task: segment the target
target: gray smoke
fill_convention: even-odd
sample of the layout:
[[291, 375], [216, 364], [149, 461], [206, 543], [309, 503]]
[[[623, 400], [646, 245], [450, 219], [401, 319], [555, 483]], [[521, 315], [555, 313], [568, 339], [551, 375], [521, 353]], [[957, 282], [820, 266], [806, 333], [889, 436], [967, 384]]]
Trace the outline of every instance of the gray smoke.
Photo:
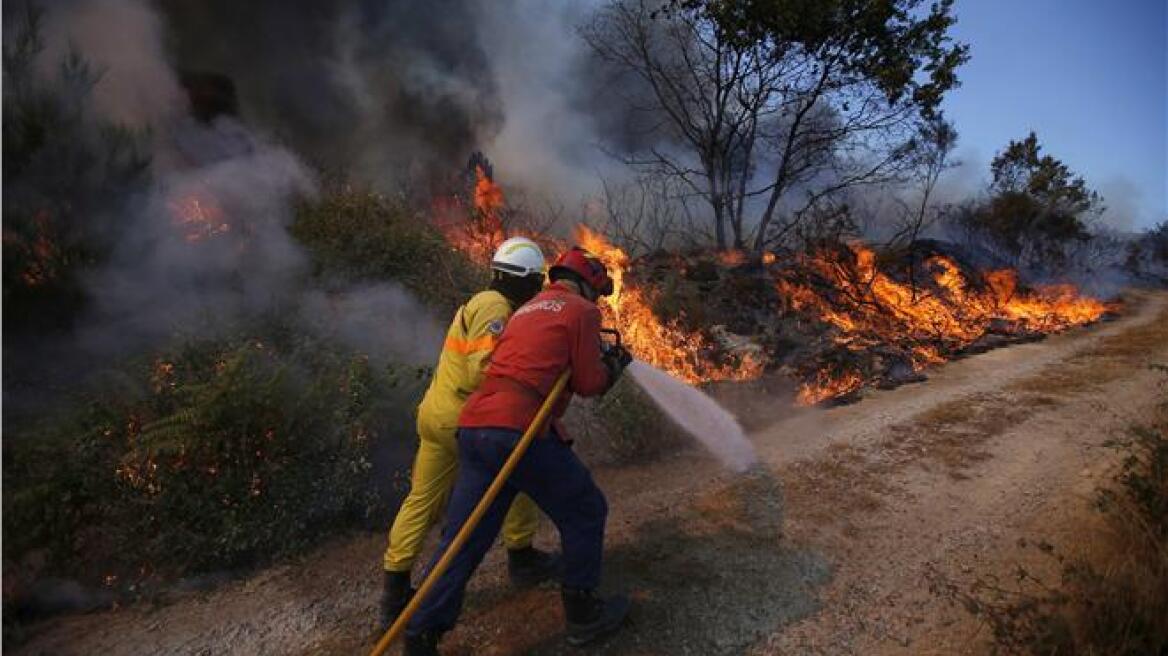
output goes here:
[[[404, 289], [391, 283], [384, 283], [331, 292], [315, 290], [305, 294], [300, 310], [302, 321], [320, 333], [338, 339], [380, 362], [399, 362], [417, 365], [433, 365], [440, 349], [442, 337], [441, 326], [429, 316], [426, 308]], [[392, 323], [392, 330], [386, 325]]]
[[53, 76], [65, 56], [72, 50], [81, 54], [101, 72], [100, 82], [93, 91], [95, 109], [111, 122], [132, 126], [163, 125], [186, 112], [186, 99], [163, 46], [163, 22], [149, 5], [138, 0], [62, 0], [46, 5], [43, 28], [44, 50], [38, 62], [38, 70], [44, 78]]
[[136, 337], [149, 341], [165, 336], [176, 325], [187, 325], [204, 317], [222, 325], [288, 302], [307, 271], [307, 257], [288, 233], [295, 199], [312, 196], [316, 185], [311, 174], [290, 151], [256, 139], [234, 120], [222, 117], [209, 127], [187, 119], [168, 126], [167, 138], [157, 138], [155, 181], [135, 204], [109, 262], [88, 281], [88, 292], [94, 300], [95, 320], [88, 322], [86, 338], [96, 344]]
[[242, 113], [247, 121], [263, 125], [315, 163], [329, 170], [360, 174], [374, 181], [428, 174], [466, 159], [469, 149], [500, 122], [500, 109], [484, 55], [473, 31], [478, 9], [470, 3], [458, 3], [439, 9], [419, 2], [294, 3], [266, 0], [244, 3], [214, 0], [207, 2], [162, 2], [177, 62], [185, 70], [213, 72], [231, 77], [239, 93]]
[[572, 203], [598, 190], [598, 172], [616, 176], [618, 167], [597, 148], [596, 125], [586, 99], [596, 95], [587, 88], [602, 81], [578, 73], [588, 65], [575, 29], [594, 2], [540, 4], [511, 0], [487, 3], [451, 0], [435, 4], [402, 0], [296, 4], [272, 0], [239, 3], [222, 0], [194, 3], [163, 0], [160, 7], [167, 20], [176, 60], [182, 69], [220, 73], [235, 81], [245, 121], [262, 125], [320, 167], [395, 191], [404, 188], [424, 197], [436, 191], [477, 149], [488, 153], [503, 184]]
[[[222, 53], [226, 43], [239, 44], [239, 62], [253, 57], [252, 66], [233, 71], [263, 77], [263, 65], [283, 60], [284, 72], [251, 93], [274, 92], [264, 106], [274, 111], [295, 87], [300, 101], [288, 104], [290, 120], [269, 124], [223, 114], [204, 122], [193, 117], [179, 73], [179, 63], [166, 49], [175, 17], [158, 13], [143, 0], [75, 0], [49, 5], [42, 25], [45, 47], [35, 67], [42, 75], [52, 76], [67, 53], [77, 52], [101, 74], [92, 96], [92, 110], [107, 122], [147, 133], [152, 175], [148, 186], [128, 191], [108, 229], [117, 235], [106, 263], [84, 282], [91, 303], [78, 337], [84, 352], [120, 355], [197, 325], [204, 335], [270, 311], [292, 311], [307, 326], [338, 338], [376, 358], [420, 363], [433, 358], [441, 327], [402, 289], [392, 285], [324, 291], [311, 288], [308, 256], [288, 232], [297, 203], [317, 194], [316, 173], [280, 139], [281, 130], [317, 119], [321, 135], [350, 120], [358, 128], [350, 143], [360, 142], [361, 130], [395, 114], [371, 111], [387, 100], [373, 76], [350, 81], [348, 113], [332, 114], [315, 101], [331, 96], [295, 73], [317, 66], [329, 76], [366, 66], [365, 56], [354, 50], [351, 60], [309, 59], [310, 41], [297, 53], [272, 46], [295, 36], [311, 37], [315, 10], [285, 11], [291, 32], [245, 31], [248, 21], [222, 18], [226, 30], [239, 30], [232, 41], [212, 23], [184, 24], [180, 32], [203, 29], [208, 53]], [[450, 76], [420, 68], [412, 72], [411, 92], [399, 98], [401, 106], [426, 97], [473, 105], [474, 90]], [[351, 13], [340, 12], [330, 31], [315, 35], [329, 49], [354, 42], [346, 38], [359, 24]], [[275, 11], [282, 5], [236, 7], [236, 13]], [[197, 14], [212, 10], [211, 4], [186, 8]], [[462, 128], [446, 125], [452, 135]]]
[[1142, 223], [1152, 225], [1151, 217], [1141, 216], [1140, 209], [1143, 200], [1140, 188], [1129, 179], [1122, 176], [1115, 176], [1103, 181], [1097, 189], [1104, 199], [1105, 210], [1100, 218], [1101, 223], [1107, 228], [1123, 232], [1133, 232], [1136, 225]]

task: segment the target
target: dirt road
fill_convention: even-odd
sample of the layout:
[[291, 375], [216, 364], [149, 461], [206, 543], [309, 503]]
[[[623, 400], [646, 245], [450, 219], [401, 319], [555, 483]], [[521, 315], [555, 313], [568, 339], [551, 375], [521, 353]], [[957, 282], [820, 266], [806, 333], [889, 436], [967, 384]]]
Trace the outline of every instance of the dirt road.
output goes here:
[[[763, 465], [750, 476], [731, 476], [694, 451], [597, 472], [612, 509], [607, 547], [606, 585], [632, 591], [638, 603], [630, 628], [592, 651], [607, 654], [985, 653], [988, 632], [927, 589], [931, 576], [960, 583], [980, 577], [1006, 577], [1018, 562], [1040, 571], [1048, 559], [1025, 545], [1046, 541], [1073, 550], [1092, 525], [1091, 494], [1115, 467], [1114, 453], [1102, 445], [1128, 424], [1150, 413], [1160, 393], [1152, 363], [1168, 364], [1168, 295], [1137, 296], [1122, 319], [954, 362], [932, 371], [928, 383], [869, 393], [858, 405], [799, 413], [752, 435]], [[57, 619], [34, 629], [21, 654], [362, 654], [374, 640], [372, 621], [380, 582], [376, 567], [383, 537], [347, 538], [298, 560], [160, 608], [141, 606]], [[499, 550], [494, 550], [472, 585], [463, 622], [443, 643], [444, 654], [579, 653], [562, 645], [558, 592], [551, 587], [515, 592], [505, 583]]]

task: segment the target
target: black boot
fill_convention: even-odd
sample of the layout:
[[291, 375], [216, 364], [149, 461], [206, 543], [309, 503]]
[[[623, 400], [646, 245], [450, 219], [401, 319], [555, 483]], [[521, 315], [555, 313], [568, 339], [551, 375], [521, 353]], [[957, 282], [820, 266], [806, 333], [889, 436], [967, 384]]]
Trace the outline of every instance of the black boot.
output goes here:
[[513, 584], [519, 587], [525, 587], [535, 585], [547, 580], [558, 580], [560, 576], [560, 557], [556, 554], [544, 552], [529, 546], [521, 549], [508, 549], [508, 573]]
[[411, 599], [415, 591], [411, 586], [410, 572], [393, 572], [385, 571], [384, 576], [383, 594], [381, 598], [379, 619], [380, 627], [383, 632], [388, 629], [404, 609]]
[[607, 598], [597, 598], [592, 590], [563, 587], [561, 592], [567, 627], [567, 641], [570, 645], [579, 646], [592, 641], [616, 630], [627, 616], [632, 602], [625, 596], [619, 595]]
[[406, 634], [403, 656], [440, 656], [437, 647], [438, 643], [441, 637], [441, 633], [431, 632], [425, 632], [415, 635]]

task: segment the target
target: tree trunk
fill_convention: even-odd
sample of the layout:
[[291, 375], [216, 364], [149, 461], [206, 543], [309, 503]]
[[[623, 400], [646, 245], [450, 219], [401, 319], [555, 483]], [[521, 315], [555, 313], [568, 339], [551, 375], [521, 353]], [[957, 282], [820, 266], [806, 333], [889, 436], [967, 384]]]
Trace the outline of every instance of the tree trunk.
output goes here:
[[752, 249], [753, 254], [758, 257], [761, 257], [765, 249], [766, 241], [766, 231], [772, 221], [774, 212], [778, 201], [782, 193], [782, 188], [778, 182], [772, 191], [766, 208], [762, 215]]
[[706, 164], [706, 171], [707, 183], [709, 187], [709, 202], [714, 212], [715, 230], [715, 236], [718, 250], [726, 250], [726, 232], [725, 228], [726, 216], [724, 209], [724, 199], [711, 165]]

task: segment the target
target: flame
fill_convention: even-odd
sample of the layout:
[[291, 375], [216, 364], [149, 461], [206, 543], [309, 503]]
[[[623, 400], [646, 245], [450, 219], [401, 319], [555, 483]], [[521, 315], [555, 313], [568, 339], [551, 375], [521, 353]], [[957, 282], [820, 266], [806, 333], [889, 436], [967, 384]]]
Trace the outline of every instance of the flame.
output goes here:
[[[729, 249], [727, 250], [718, 251], [714, 254], [717, 262], [726, 267], [734, 267], [746, 264], [750, 261], [750, 257], [746, 251], [735, 249]], [[768, 266], [774, 263], [777, 259], [776, 255], [772, 252], [766, 251], [761, 254], [761, 263]]]
[[485, 266], [489, 264], [495, 250], [506, 238], [501, 212], [505, 206], [505, 198], [502, 188], [494, 182], [482, 165], [474, 165], [475, 183], [471, 196], [472, 206], [469, 218], [464, 204], [457, 197], [436, 203], [434, 209], [435, 223], [449, 244], [469, 257], [472, 261]]
[[501, 187], [494, 182], [481, 165], [475, 165], [475, 172], [476, 181], [474, 191], [474, 209], [484, 217], [491, 219], [493, 223], [500, 224], [494, 227], [502, 229], [501, 222], [498, 217], [500, 211], [504, 205], [504, 197]]
[[187, 242], [195, 243], [216, 237], [230, 231], [231, 225], [225, 221], [224, 212], [215, 200], [209, 194], [189, 193], [177, 199], [171, 200], [169, 204], [173, 217], [173, 223], [178, 226]]
[[[716, 344], [699, 332], [685, 330], [677, 321], [662, 322], [651, 309], [651, 298], [639, 286], [625, 284], [625, 274], [631, 260], [625, 252], [585, 226], [579, 226], [576, 233], [577, 243], [599, 257], [605, 264], [613, 280], [614, 292], [600, 302], [605, 324], [619, 330], [626, 345], [636, 357], [691, 383], [730, 379], [749, 379], [761, 376], [763, 361], [749, 354], [742, 356], [739, 363], [715, 364], [710, 356], [718, 350]], [[505, 202], [503, 191], [492, 179], [481, 164], [474, 167], [473, 211], [470, 217], [453, 202], [436, 201], [434, 209], [435, 223], [450, 245], [481, 265], [488, 265], [494, 251], [506, 237], [519, 235], [518, 230], [508, 235], [501, 217]], [[568, 245], [540, 235], [523, 234], [556, 252], [564, 250]], [[746, 261], [746, 255], [740, 252], [728, 252], [727, 256]]]
[[[886, 372], [865, 372], [878, 359], [916, 371], [942, 361], [991, 332], [1011, 334], [1045, 333], [1096, 320], [1111, 308], [1097, 300], [1081, 296], [1072, 285], [1056, 285], [1022, 289], [1013, 270], [1001, 270], [970, 274], [948, 257], [936, 254], [920, 264], [916, 284], [901, 281], [881, 271], [874, 251], [858, 243], [844, 248], [799, 255], [780, 263], [774, 252], [763, 252], [759, 261], [775, 282], [781, 309], [832, 327], [827, 342], [808, 351], [816, 357], [833, 359], [828, 365], [806, 360], [795, 367], [803, 382], [796, 401], [811, 404], [851, 393]], [[604, 262], [613, 280], [613, 293], [598, 302], [606, 325], [618, 329], [633, 356], [692, 384], [721, 380], [748, 380], [760, 377], [766, 364], [764, 353], [728, 346], [720, 334], [688, 329], [677, 318], [662, 320], [653, 310], [657, 291], [626, 276], [632, 262], [626, 252], [583, 224], [575, 229], [575, 241]], [[435, 223], [452, 246], [483, 266], [488, 264], [495, 249], [509, 235], [501, 216], [505, 206], [504, 193], [482, 165], [475, 165], [471, 212], [456, 198], [435, 201]], [[713, 252], [713, 259], [724, 267], [737, 267], [751, 260], [741, 249]], [[539, 235], [527, 235], [546, 247], [562, 251], [567, 245]], [[879, 358], [848, 356], [879, 348]]]
[[719, 364], [711, 357], [717, 349], [715, 344], [700, 332], [685, 330], [678, 321], [661, 321], [652, 310], [652, 299], [648, 292], [637, 285], [627, 283], [624, 275], [630, 261], [626, 252], [608, 241], [601, 235], [580, 224], [575, 233], [576, 243], [597, 256], [605, 265], [613, 281], [613, 293], [599, 301], [605, 324], [619, 329], [625, 344], [637, 358], [692, 384], [720, 380], [743, 380], [756, 378], [762, 374], [763, 362], [759, 359], [745, 354], [738, 363]]
[[[945, 360], [943, 353], [954, 353], [984, 336], [996, 321], [996, 331], [1018, 334], [1038, 332], [1047, 333], [1096, 320], [1110, 308], [1098, 299], [1081, 296], [1072, 285], [1041, 286], [1025, 293], [1019, 290], [1016, 272], [1008, 269], [983, 273], [981, 281], [970, 280], [953, 259], [935, 254], [921, 265], [928, 279], [915, 285], [894, 279], [878, 269], [875, 251], [856, 243], [849, 247], [852, 258], [825, 250], [803, 257], [787, 275], [781, 274], [776, 283], [780, 296], [790, 309], [811, 314], [836, 328], [835, 345], [854, 353], [882, 345], [896, 345], [905, 353], [914, 371]], [[820, 368], [803, 384], [798, 399], [800, 403], [811, 404], [848, 393], [862, 385], [865, 377], [858, 371]]]
[[816, 373], [813, 381], [802, 385], [797, 395], [796, 402], [802, 405], [812, 405], [827, 399], [839, 397], [850, 393], [860, 388], [863, 384], [863, 377], [856, 371], [845, 371], [838, 374], [827, 369], [820, 369]]

